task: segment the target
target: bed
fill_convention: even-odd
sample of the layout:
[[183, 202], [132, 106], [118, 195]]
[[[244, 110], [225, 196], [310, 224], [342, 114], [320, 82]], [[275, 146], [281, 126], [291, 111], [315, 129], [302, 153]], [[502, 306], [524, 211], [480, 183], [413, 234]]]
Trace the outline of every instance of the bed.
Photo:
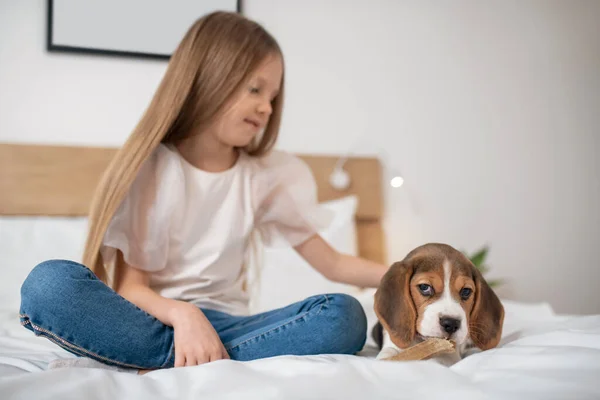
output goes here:
[[[600, 399], [600, 316], [557, 315], [547, 303], [532, 304], [503, 300], [506, 311], [503, 339], [497, 349], [473, 354], [448, 369], [428, 360], [402, 363], [375, 360], [376, 350], [371, 337], [358, 355], [284, 356], [242, 363], [229, 360], [193, 367], [157, 371], [141, 376], [96, 369], [45, 370], [52, 359], [73, 356], [45, 339], [36, 337], [18, 324], [19, 285], [37, 262], [50, 258], [79, 258], [86, 228], [86, 215], [93, 189], [115, 149], [94, 147], [0, 144], [0, 252], [2, 259], [0, 278], [0, 399], [29, 399], [200, 398], [220, 399], [231, 398], [271, 399], [320, 398], [360, 399], [433, 398], [490, 399]], [[384, 213], [382, 166], [375, 158], [349, 158], [345, 165], [352, 181], [347, 190], [334, 190], [328, 179], [339, 157], [300, 154], [313, 171], [322, 204], [335, 212], [333, 225], [321, 234], [340, 250], [389, 264], [385, 251], [387, 245], [383, 227]], [[373, 290], [333, 284], [321, 278], [290, 250], [266, 251], [262, 286], [268, 296], [256, 298], [253, 306], [256, 310], [269, 309], [312, 293], [340, 291], [355, 295], [363, 305], [371, 328], [376, 321], [373, 309]], [[284, 274], [274, 265], [287, 265]], [[291, 276], [294, 284], [284, 284]]]

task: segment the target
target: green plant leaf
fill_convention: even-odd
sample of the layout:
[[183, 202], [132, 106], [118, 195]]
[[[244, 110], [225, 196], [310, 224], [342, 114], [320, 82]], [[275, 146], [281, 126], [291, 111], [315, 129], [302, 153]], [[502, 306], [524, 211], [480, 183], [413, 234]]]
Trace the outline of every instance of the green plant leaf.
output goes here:
[[[460, 252], [470, 259], [476, 268], [484, 275], [490, 270], [490, 266], [485, 263], [489, 250], [489, 248], [486, 244], [472, 255], [469, 255], [468, 252], [463, 249], [460, 250]], [[496, 279], [487, 281], [490, 287], [498, 287], [504, 283], [504, 279]]]
[[474, 265], [478, 267], [481, 267], [487, 256], [487, 255], [489, 248], [485, 245], [483, 248], [478, 251], [473, 255], [470, 258]]

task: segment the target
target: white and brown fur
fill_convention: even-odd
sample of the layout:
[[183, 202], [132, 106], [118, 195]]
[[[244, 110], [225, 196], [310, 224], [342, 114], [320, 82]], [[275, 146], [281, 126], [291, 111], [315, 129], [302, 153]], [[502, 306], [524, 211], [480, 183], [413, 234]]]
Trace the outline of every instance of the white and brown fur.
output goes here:
[[[431, 243], [419, 247], [410, 252], [404, 260], [394, 263], [384, 276], [375, 294], [374, 308], [379, 320], [372, 333], [380, 349], [377, 359], [392, 357], [405, 349], [430, 337], [446, 338], [454, 341], [457, 349], [455, 353], [438, 356], [436, 360], [445, 365], [451, 365], [460, 360], [468, 349], [473, 346], [483, 350], [490, 349], [497, 346], [501, 337], [504, 315], [504, 309], [497, 296], [471, 261], [460, 252], [447, 244]], [[422, 288], [426, 288], [424, 295]]]

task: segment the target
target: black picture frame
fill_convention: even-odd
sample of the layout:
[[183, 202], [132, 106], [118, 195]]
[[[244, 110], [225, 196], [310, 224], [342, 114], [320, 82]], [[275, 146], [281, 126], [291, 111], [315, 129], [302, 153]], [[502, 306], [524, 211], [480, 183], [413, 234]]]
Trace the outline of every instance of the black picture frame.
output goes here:
[[[55, 44], [53, 41], [53, 30], [54, 22], [53, 20], [54, 0], [47, 0], [47, 13], [46, 48], [48, 52], [55, 52], [83, 54], [118, 57], [160, 60], [169, 60], [172, 54], [149, 53], [145, 52], [127, 51], [82, 47]], [[236, 4], [237, 12], [242, 14], [242, 0], [237, 0]]]

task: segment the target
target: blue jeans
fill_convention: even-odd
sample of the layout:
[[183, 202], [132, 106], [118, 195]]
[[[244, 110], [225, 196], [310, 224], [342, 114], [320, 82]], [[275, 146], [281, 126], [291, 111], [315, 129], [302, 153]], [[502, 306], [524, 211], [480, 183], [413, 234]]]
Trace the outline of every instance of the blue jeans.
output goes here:
[[[45, 337], [70, 352], [108, 364], [127, 368], [152, 369], [173, 367], [175, 354], [173, 328], [164, 324], [118, 294], [102, 282], [86, 267], [75, 262], [63, 260], [50, 260], [40, 264], [31, 271], [22, 286], [20, 317], [22, 325], [36, 334]], [[243, 361], [282, 355], [351, 354], [361, 350], [366, 340], [366, 317], [360, 303], [353, 297], [341, 293], [314, 296], [283, 308], [250, 316], [235, 316], [209, 309], [201, 309], [215, 329], [229, 354], [231, 359]]]

